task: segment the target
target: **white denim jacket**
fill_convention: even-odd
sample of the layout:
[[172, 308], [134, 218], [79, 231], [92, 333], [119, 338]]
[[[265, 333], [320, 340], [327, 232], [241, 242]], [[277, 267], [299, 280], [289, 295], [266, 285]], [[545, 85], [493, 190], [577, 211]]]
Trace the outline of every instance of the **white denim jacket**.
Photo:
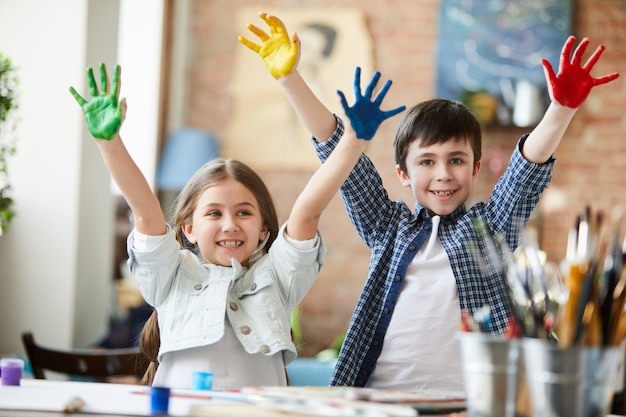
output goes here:
[[313, 249], [306, 251], [296, 249], [284, 239], [285, 223], [280, 230], [268, 253], [248, 268], [244, 268], [236, 261], [229, 267], [201, 263], [195, 254], [187, 250], [182, 250], [168, 226], [167, 237], [154, 250], [142, 252], [133, 249], [134, 229], [128, 237], [129, 267], [138, 284], [144, 299], [157, 310], [161, 341], [159, 360], [164, 353], [212, 344], [221, 339], [224, 333], [225, 312], [239, 340], [247, 352], [272, 355], [282, 350], [285, 366], [296, 358], [296, 350], [291, 338], [291, 315], [293, 308], [300, 303], [316, 279], [327, 251], [320, 235], [317, 244]]

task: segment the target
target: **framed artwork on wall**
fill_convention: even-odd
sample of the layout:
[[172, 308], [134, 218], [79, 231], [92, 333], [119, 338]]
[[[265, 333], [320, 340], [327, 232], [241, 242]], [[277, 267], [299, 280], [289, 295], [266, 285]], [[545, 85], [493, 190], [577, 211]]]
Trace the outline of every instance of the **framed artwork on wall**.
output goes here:
[[[240, 43], [235, 49], [235, 62], [231, 88], [233, 111], [227, 137], [223, 142], [223, 155], [240, 159], [258, 169], [283, 170], [313, 170], [321, 165], [312, 147], [310, 134], [304, 127], [284, 95], [276, 80], [272, 78], [260, 57]], [[298, 70], [318, 98], [333, 112], [344, 114], [336, 90], [343, 90], [349, 102], [353, 102], [353, 78], [356, 65], [362, 67], [362, 79], [369, 80], [373, 72], [373, 55], [371, 38], [363, 11], [347, 8], [281, 8], [266, 11], [282, 19], [289, 33], [297, 32], [302, 46]], [[240, 28], [239, 34], [256, 43], [260, 43], [259, 38], [245, 27], [249, 22], [269, 33], [269, 29], [258, 16], [258, 7], [238, 9], [235, 27]]]
[[528, 126], [535, 124], [544, 112], [547, 103], [546, 84], [541, 59], [548, 59], [557, 72], [561, 49], [568, 36], [572, 34], [572, 0], [441, 0], [437, 57], [437, 97], [464, 101], [484, 123], [489, 124]]

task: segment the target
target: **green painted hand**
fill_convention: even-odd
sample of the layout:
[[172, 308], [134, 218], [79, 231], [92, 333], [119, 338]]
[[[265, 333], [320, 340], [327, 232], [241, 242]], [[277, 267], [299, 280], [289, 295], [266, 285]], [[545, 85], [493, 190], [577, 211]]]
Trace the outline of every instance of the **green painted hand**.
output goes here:
[[124, 117], [124, 99], [120, 100], [118, 96], [121, 70], [120, 66], [116, 64], [113, 80], [113, 89], [109, 93], [109, 83], [105, 63], [100, 63], [101, 88], [99, 92], [94, 76], [93, 70], [90, 66], [87, 70], [87, 79], [90, 91], [91, 99], [86, 101], [81, 95], [79, 95], [73, 87], [69, 88], [70, 92], [81, 107], [83, 111], [88, 128], [92, 136], [99, 139], [110, 140], [117, 135], [121, 127]]

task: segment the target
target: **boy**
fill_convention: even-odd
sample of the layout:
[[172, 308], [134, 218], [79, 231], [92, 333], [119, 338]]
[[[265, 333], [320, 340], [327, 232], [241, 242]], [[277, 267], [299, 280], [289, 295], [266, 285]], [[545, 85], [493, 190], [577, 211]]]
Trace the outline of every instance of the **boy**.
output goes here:
[[[504, 283], [493, 266], [486, 272], [469, 250], [482, 242], [473, 222], [483, 219], [493, 234], [503, 236], [511, 249], [516, 248], [529, 217], [550, 181], [554, 160], [552, 156], [575, 113], [593, 87], [617, 79], [617, 73], [595, 79], [589, 74], [605, 48], [599, 46], [583, 67], [579, 64], [589, 41], [584, 38], [569, 61], [575, 39], [571, 36], [564, 45], [558, 75], [548, 61], [542, 60], [552, 102], [540, 123], [531, 133], [522, 137], [512, 155], [509, 165], [496, 185], [488, 201], [469, 207], [465, 206], [481, 167], [481, 135], [479, 122], [462, 104], [448, 100], [436, 99], [417, 104], [407, 112], [397, 128], [394, 142], [396, 171], [402, 185], [411, 189], [416, 201], [414, 212], [402, 201], [391, 201], [372, 162], [363, 154], [342, 187], [341, 196], [347, 211], [361, 238], [372, 249], [369, 274], [354, 313], [330, 384], [403, 390], [440, 390], [464, 392], [459, 350], [455, 336], [460, 326], [461, 311], [473, 312], [485, 306], [490, 308], [493, 334], [503, 334], [510, 320], [511, 312]], [[260, 55], [312, 135], [317, 154], [323, 162], [330, 156], [343, 132], [343, 121], [330, 113], [309, 90], [296, 71], [299, 42], [294, 34], [290, 40], [282, 22], [274, 17], [260, 14], [271, 30], [269, 35], [253, 25], [247, 26], [264, 43], [259, 46], [240, 36], [240, 41]], [[369, 101], [378, 78], [376, 73], [362, 97], [360, 90], [360, 72], [358, 67], [355, 78], [356, 104], [349, 108], [343, 95], [339, 93], [344, 109], [359, 139], [369, 139], [384, 119], [379, 100]]]

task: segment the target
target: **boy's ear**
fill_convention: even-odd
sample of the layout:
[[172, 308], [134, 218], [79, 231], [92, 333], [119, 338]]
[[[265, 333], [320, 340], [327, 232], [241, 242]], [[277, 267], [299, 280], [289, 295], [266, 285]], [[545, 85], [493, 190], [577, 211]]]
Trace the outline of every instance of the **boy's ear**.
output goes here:
[[410, 179], [407, 174], [403, 171], [399, 165], [400, 164], [396, 164], [396, 172], [400, 180], [401, 184], [405, 187], [409, 187], [411, 186], [410, 181]]
[[482, 164], [481, 163], [482, 161], [480, 160], [476, 162], [474, 166], [473, 175], [472, 173], [473, 182], [476, 182], [478, 177], [479, 172]]
[[186, 222], [181, 225], [181, 229], [184, 234], [189, 242], [193, 244], [197, 244], [197, 240], [193, 232], [193, 227], [191, 222]]

